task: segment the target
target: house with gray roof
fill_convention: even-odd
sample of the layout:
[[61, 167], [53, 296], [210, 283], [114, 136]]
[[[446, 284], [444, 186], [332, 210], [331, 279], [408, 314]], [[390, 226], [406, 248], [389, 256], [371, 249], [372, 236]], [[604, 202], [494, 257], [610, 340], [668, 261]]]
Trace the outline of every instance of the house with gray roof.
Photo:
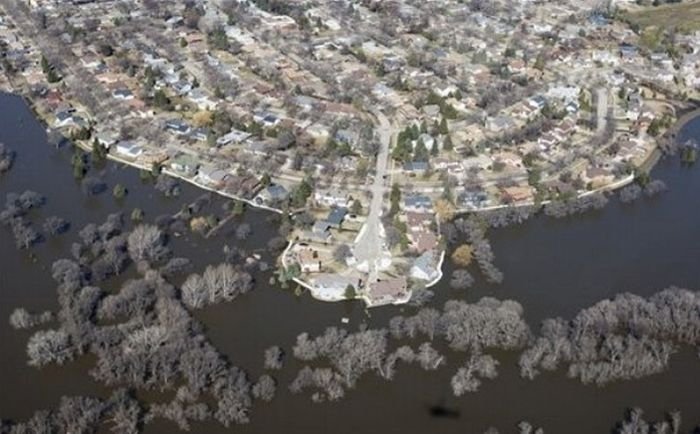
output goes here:
[[197, 176], [198, 181], [203, 183], [212, 187], [221, 187], [230, 176], [230, 174], [226, 171], [213, 166], [204, 166], [199, 169]]
[[285, 187], [276, 184], [272, 184], [261, 191], [255, 198], [255, 202], [259, 204], [273, 204], [281, 202], [285, 200], [289, 197], [289, 193]]
[[171, 169], [183, 175], [188, 176], [193, 176], [196, 174], [199, 167], [199, 161], [195, 157], [185, 154], [181, 154], [171, 160], [169, 165]]
[[440, 275], [440, 271], [438, 268], [438, 264], [439, 258], [438, 253], [434, 250], [430, 250], [425, 252], [415, 260], [410, 272], [412, 278], [427, 281], [431, 281], [435, 279]]
[[428, 212], [433, 210], [431, 199], [427, 196], [423, 195], [415, 194], [404, 197], [404, 207], [405, 211], [414, 212]]
[[336, 207], [331, 210], [325, 220], [330, 226], [337, 229], [340, 228], [348, 212], [347, 208], [341, 207]]

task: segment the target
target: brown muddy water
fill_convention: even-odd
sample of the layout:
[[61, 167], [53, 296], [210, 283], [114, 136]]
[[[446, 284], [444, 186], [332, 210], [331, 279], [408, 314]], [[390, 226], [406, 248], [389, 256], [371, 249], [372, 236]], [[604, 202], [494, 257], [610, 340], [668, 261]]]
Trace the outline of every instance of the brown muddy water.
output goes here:
[[[448, 383], [462, 357], [447, 351], [448, 366], [432, 373], [402, 364], [394, 381], [387, 382], [370, 374], [362, 378], [356, 389], [348, 391], [344, 401], [314, 405], [307, 395], [292, 395], [285, 389], [301, 365], [293, 360], [276, 377], [280, 385], [274, 401], [254, 405], [250, 424], [226, 429], [212, 422], [193, 426], [192, 432], [289, 433], [480, 433], [492, 425], [504, 433], [516, 431], [515, 425], [524, 418], [551, 433], [609, 433], [628, 407], [640, 406], [652, 420], [675, 408], [681, 410], [686, 432], [700, 423], [700, 359], [691, 349], [674, 354], [669, 371], [637, 381], [615, 383], [606, 387], [586, 386], [567, 378], [564, 372], [545, 373], [532, 382], [519, 378], [516, 353], [495, 353], [501, 364], [498, 379], [484, 382], [479, 392], [459, 398], [453, 396]], [[554, 316], [571, 317], [582, 308], [623, 291], [647, 296], [671, 285], [696, 289], [700, 288], [700, 170], [680, 167], [677, 159], [668, 158], [655, 167], [653, 176], [664, 180], [671, 189], [665, 194], [626, 205], [613, 201], [602, 211], [561, 221], [538, 216], [521, 226], [490, 232], [498, 266], [506, 275], [502, 285], [488, 285], [478, 278], [474, 288], [465, 292], [454, 291], [444, 282], [435, 287], [434, 305], [439, 306], [450, 298], [464, 298], [473, 302], [486, 295], [514, 299], [523, 305], [526, 318], [535, 331], [542, 319]], [[25, 344], [32, 331], [14, 331], [6, 321], [13, 309], [23, 306], [34, 312], [58, 307], [50, 269], [53, 260], [68, 256], [70, 246], [83, 224], [103, 221], [109, 213], [142, 208], [148, 221], [161, 214], [173, 214], [203, 192], [184, 184], [179, 198], [166, 198], [140, 181], [137, 171], [108, 162], [100, 171], [110, 189], [98, 197], [86, 197], [72, 175], [69, 149], [57, 149], [47, 144], [44, 130], [19, 97], [0, 94], [0, 140], [18, 153], [13, 169], [0, 178], [0, 202], [7, 193], [34, 190], [48, 197], [47, 205], [30, 216], [39, 228], [44, 216], [57, 215], [72, 221], [72, 231], [32, 248], [35, 257], [16, 249], [9, 229], [0, 229], [0, 418], [25, 420], [37, 409], [55, 407], [62, 395], [108, 395], [110, 391], [93, 381], [87, 373], [93, 362], [90, 358], [79, 359], [61, 367], [33, 368], [26, 365]], [[213, 344], [236, 365], [244, 368], [254, 377], [262, 373], [263, 350], [273, 344], [289, 349], [300, 332], [315, 334], [347, 317], [352, 328], [364, 321], [373, 327], [385, 326], [393, 314], [413, 312], [413, 308], [386, 307], [366, 312], [360, 303], [325, 304], [267, 284], [271, 273], [258, 273], [256, 289], [233, 302], [209, 307], [196, 313]], [[172, 240], [175, 255], [191, 258], [198, 272], [207, 264], [222, 262], [222, 245], [239, 243], [227, 230], [211, 241], [192, 235]], [[248, 210], [242, 219], [253, 227], [253, 235], [244, 243], [247, 251], [262, 250], [277, 230], [268, 220], [270, 213]], [[146, 426], [145, 432], [156, 434], [178, 432], [171, 422], [160, 421]], [[700, 118], [685, 126], [680, 138], [700, 137]], [[117, 182], [126, 186], [130, 194], [120, 202], [111, 197], [111, 189]], [[449, 417], [438, 417], [435, 408], [445, 409]], [[225, 202], [217, 198], [214, 208]]]

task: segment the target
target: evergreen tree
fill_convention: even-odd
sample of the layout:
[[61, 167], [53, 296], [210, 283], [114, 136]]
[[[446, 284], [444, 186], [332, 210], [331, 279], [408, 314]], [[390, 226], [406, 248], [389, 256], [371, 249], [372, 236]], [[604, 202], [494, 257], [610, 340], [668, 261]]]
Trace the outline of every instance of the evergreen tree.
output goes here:
[[345, 299], [350, 300], [355, 299], [357, 295], [356, 291], [353, 285], [349, 284], [346, 288], [344, 294]]
[[390, 200], [391, 206], [390, 211], [390, 215], [394, 215], [399, 212], [400, 206], [401, 196], [401, 192], [398, 184], [393, 184], [392, 189], [390, 193]]
[[413, 154], [414, 157], [414, 161], [427, 161], [428, 159], [428, 151], [422, 139], [419, 138], [415, 146]]
[[448, 151], [452, 151], [453, 149], [453, 145], [452, 140], [450, 134], [446, 135], [444, 140], [443, 143], [443, 150]]
[[428, 132], [428, 126], [426, 121], [424, 119], [421, 123], [420, 129], [420, 133], [423, 134], [427, 134]]
[[438, 128], [439, 133], [443, 135], [447, 135], [449, 133], [449, 129], [447, 121], [448, 120], [444, 117], [443, 116], [439, 125], [439, 130]]

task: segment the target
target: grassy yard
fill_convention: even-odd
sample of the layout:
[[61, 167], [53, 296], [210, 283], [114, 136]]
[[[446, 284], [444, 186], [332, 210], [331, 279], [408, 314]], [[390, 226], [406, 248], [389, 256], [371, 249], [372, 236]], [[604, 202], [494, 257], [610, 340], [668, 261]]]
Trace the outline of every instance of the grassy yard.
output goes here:
[[642, 29], [653, 27], [661, 29], [667, 29], [673, 27], [682, 32], [693, 32], [700, 29], [700, 0], [687, 0], [679, 3], [668, 4], [656, 7], [634, 7], [622, 14], [631, 24], [636, 24]]

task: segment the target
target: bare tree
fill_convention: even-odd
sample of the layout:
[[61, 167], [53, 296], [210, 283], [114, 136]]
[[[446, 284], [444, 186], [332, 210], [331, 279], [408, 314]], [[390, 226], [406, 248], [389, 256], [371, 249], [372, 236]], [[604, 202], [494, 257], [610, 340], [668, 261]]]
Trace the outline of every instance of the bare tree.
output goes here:
[[130, 234], [128, 238], [128, 249], [130, 257], [136, 262], [145, 261], [156, 261], [161, 259], [164, 255], [163, 234], [156, 226], [143, 224], [136, 227]]
[[265, 350], [264, 357], [264, 367], [267, 369], [277, 370], [282, 368], [283, 366], [284, 352], [281, 347], [277, 346], [272, 346]]
[[22, 307], [14, 310], [10, 316], [9, 321], [11, 326], [16, 329], [26, 329], [35, 327], [51, 321], [54, 319], [53, 313], [49, 311], [37, 314], [32, 314]]
[[255, 398], [265, 401], [271, 401], [275, 395], [276, 387], [276, 382], [271, 376], [267, 375], [262, 375], [258, 380], [252, 387], [252, 393]]
[[56, 363], [61, 364], [73, 358], [74, 350], [71, 345], [69, 336], [64, 330], [48, 330], [36, 332], [29, 340], [27, 346], [28, 363], [32, 366], [40, 367], [50, 363]]

